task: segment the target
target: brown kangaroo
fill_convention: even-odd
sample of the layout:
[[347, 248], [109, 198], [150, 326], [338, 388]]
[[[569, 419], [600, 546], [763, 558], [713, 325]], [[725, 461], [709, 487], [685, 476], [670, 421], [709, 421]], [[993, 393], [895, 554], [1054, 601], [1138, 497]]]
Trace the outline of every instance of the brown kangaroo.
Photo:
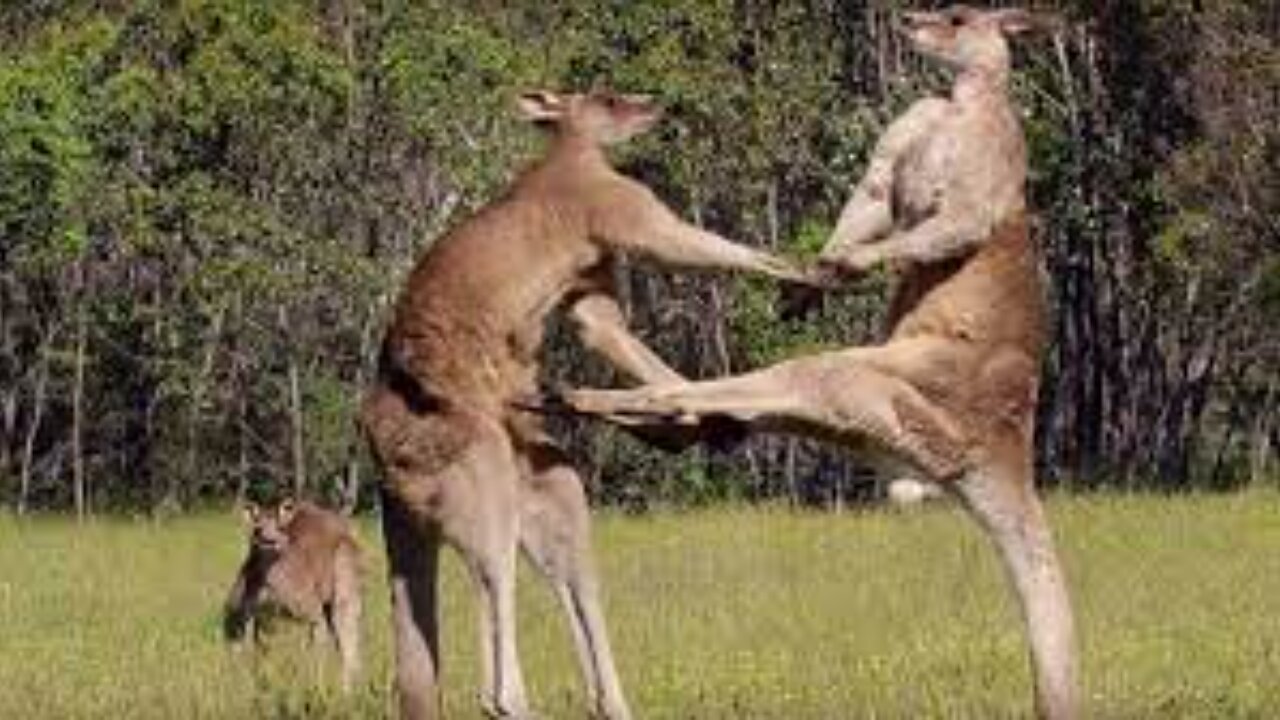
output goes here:
[[336, 646], [341, 660], [343, 688], [348, 690], [360, 670], [359, 647], [361, 556], [354, 532], [347, 518], [310, 503], [287, 500], [265, 511], [252, 503], [243, 510], [249, 533], [248, 554], [225, 603], [224, 634], [228, 641], [239, 643], [251, 623], [255, 641], [261, 641], [266, 624], [279, 615], [311, 624], [314, 635], [326, 630]]
[[410, 275], [384, 340], [378, 380], [365, 396], [360, 418], [382, 472], [383, 527], [389, 555], [399, 704], [406, 718], [434, 718], [439, 714], [436, 562], [442, 541], [460, 551], [480, 593], [484, 710], [493, 717], [530, 718], [517, 652], [515, 608], [516, 553], [519, 545], [551, 583], [569, 619], [593, 713], [615, 720], [630, 717], [611, 654], [590, 554], [588, 510], [580, 477], [534, 417], [513, 414], [508, 404], [535, 391], [545, 316], [563, 303], [577, 323], [581, 340], [629, 375], [649, 383], [682, 379], [627, 331], [609, 282], [617, 253], [626, 252], [673, 266], [753, 270], [788, 279], [802, 278], [788, 263], [684, 223], [642, 185], [612, 170], [603, 149], [649, 129], [662, 113], [648, 98], [600, 92], [568, 95], [532, 91], [518, 100], [526, 119], [550, 129], [553, 138], [545, 157], [520, 175], [509, 192], [433, 244]]
[[903, 270], [904, 280], [891, 313], [895, 320], [887, 343], [798, 358], [741, 376], [696, 383], [669, 382], [631, 390], [578, 390], [561, 399], [572, 409], [626, 425], [744, 423], [761, 430], [795, 433], [827, 439], [942, 485], [956, 494], [995, 542], [1022, 607], [1035, 672], [1038, 713], [1054, 720], [1073, 718], [1078, 714], [1076, 655], [1072, 614], [1065, 582], [1033, 480], [1033, 430], [1044, 329], [1041, 279], [1025, 213], [1026, 158], [1022, 133], [1008, 94], [1010, 64], [1005, 35], [1029, 29], [1036, 19], [1019, 10], [982, 11], [960, 6], [939, 12], [906, 14], [905, 31], [918, 49], [958, 69], [951, 97], [921, 100], [888, 128], [822, 256], [820, 270], [826, 276], [854, 275], [887, 260]]

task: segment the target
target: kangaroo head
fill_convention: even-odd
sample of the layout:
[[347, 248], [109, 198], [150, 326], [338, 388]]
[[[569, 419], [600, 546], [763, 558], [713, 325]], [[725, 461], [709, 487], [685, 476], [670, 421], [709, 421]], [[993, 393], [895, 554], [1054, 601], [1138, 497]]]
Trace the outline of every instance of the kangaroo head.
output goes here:
[[984, 10], [962, 5], [953, 5], [936, 12], [904, 12], [902, 29], [919, 52], [940, 60], [957, 69], [977, 69], [1006, 70], [1010, 63], [1007, 37], [1033, 30], [1045, 21], [1027, 11], [1018, 9], [998, 9]]
[[530, 91], [522, 94], [518, 100], [518, 106], [524, 118], [537, 124], [551, 127], [559, 134], [572, 134], [586, 138], [598, 145], [610, 145], [623, 142], [648, 130], [662, 116], [662, 111], [649, 96], [618, 94], [606, 91], [595, 91], [584, 94], [562, 94], [545, 91]]
[[290, 499], [285, 499], [272, 508], [262, 508], [253, 503], [246, 504], [242, 511], [249, 535], [250, 552], [276, 555], [283, 551], [288, 544], [289, 538], [286, 529], [292, 521], [296, 511], [296, 504]]

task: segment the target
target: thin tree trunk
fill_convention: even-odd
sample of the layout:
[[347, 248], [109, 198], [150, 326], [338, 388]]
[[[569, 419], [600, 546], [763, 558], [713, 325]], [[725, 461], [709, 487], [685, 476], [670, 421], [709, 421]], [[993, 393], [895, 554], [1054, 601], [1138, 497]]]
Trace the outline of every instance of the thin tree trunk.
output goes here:
[[306, 486], [306, 477], [304, 443], [304, 432], [299, 369], [295, 358], [291, 357], [288, 370], [289, 377], [292, 437], [292, 451], [294, 474], [294, 495], [300, 498]]
[[790, 505], [797, 507], [800, 503], [800, 499], [798, 483], [798, 444], [796, 440], [788, 437], [785, 448], [785, 473], [788, 501]]
[[1277, 385], [1276, 379], [1273, 375], [1269, 380], [1261, 404], [1257, 407], [1249, 433], [1249, 461], [1250, 483], [1256, 487], [1269, 478], [1273, 449], [1271, 445], [1271, 425], [1273, 421], [1275, 400]]
[[236, 500], [238, 504], [243, 504], [247, 498], [249, 474], [249, 456], [248, 411], [247, 388], [242, 387], [238, 399], [238, 446]]
[[[362, 443], [361, 430], [356, 427], [349, 449], [344, 486], [342, 490], [342, 508], [349, 513], [354, 512], [358, 504], [361, 481], [360, 466], [360, 448]], [[368, 379], [368, 369], [372, 364], [372, 349], [377, 313], [372, 313], [362, 327], [360, 349], [356, 370], [355, 383], [358, 393], [364, 393]]]
[[[20, 470], [19, 490], [17, 500], [17, 512], [21, 515], [26, 513], [29, 500], [36, 442], [44, 414], [47, 393], [48, 367], [46, 347], [42, 346], [39, 351], [36, 370], [36, 376], [32, 404], [32, 416], [27, 428], [24, 442]], [[48, 342], [52, 342], [52, 332]]]
[[72, 455], [73, 491], [75, 510], [78, 520], [83, 521], [89, 512], [89, 498], [84, 463], [84, 386], [87, 344], [86, 289], [84, 263], [82, 258], [75, 266], [77, 297], [73, 394], [72, 439]]
[[[237, 447], [236, 484], [235, 496], [238, 506], [247, 500], [250, 464], [249, 459], [249, 404], [250, 388], [247, 380], [248, 374], [245, 368], [244, 354], [237, 345], [232, 352], [233, 373], [232, 380], [233, 386], [237, 388], [236, 411]], [[248, 331], [243, 308], [243, 295], [237, 291], [233, 296], [235, 324], [240, 332], [233, 332], [231, 336], [238, 339]]]
[[[787, 491], [788, 502], [794, 506], [798, 506], [800, 502], [798, 486], [798, 442], [794, 437], [788, 436], [781, 441], [785, 444], [785, 453], [784, 474]], [[779, 193], [776, 179], [768, 184], [766, 195], [766, 209], [767, 235], [770, 249], [776, 249], [779, 241], [780, 233], [780, 223], [778, 207], [778, 199]]]
[[[300, 371], [291, 335], [287, 335], [290, 339], [287, 356], [288, 360], [289, 402], [291, 426], [291, 443], [293, 474], [293, 492], [295, 497], [301, 497], [307, 485], [305, 461], [305, 433], [301, 391]], [[287, 310], [282, 306], [279, 311], [279, 321], [282, 332], [289, 333]]]
[[182, 485], [184, 481], [189, 485], [196, 483], [201, 476], [200, 461], [201, 436], [200, 431], [201, 411], [208, 393], [209, 379], [212, 375], [216, 351], [222, 332], [224, 313], [220, 308], [212, 318], [200, 366], [191, 389], [187, 417], [187, 449], [185, 471], [182, 478], [171, 476], [165, 503], [177, 507], [181, 507], [184, 494]]
[[14, 383], [13, 389], [5, 393], [0, 402], [0, 480], [10, 481], [13, 464], [13, 447], [16, 443], [18, 395], [17, 383]]
[[13, 454], [16, 445], [19, 389], [17, 356], [10, 319], [16, 312], [10, 308], [9, 279], [7, 274], [0, 275], [0, 382], [10, 388], [0, 396], [0, 480], [7, 482], [11, 479], [11, 473], [13, 466]]
[[1271, 435], [1268, 431], [1260, 413], [1260, 417], [1256, 420], [1251, 433], [1249, 458], [1250, 474], [1249, 483], [1257, 488], [1272, 477], [1272, 469], [1273, 449], [1271, 445]]
[[[163, 281], [157, 281], [153, 287], [151, 303], [155, 310], [149, 330], [150, 334], [148, 341], [152, 347], [161, 347], [163, 332], [162, 322], [167, 314], [160, 309], [164, 307]], [[153, 459], [147, 473], [149, 485], [148, 490], [150, 503], [153, 510], [161, 505], [166, 487], [163, 479], [166, 473], [161, 462], [159, 468]], [[144, 420], [145, 434], [149, 442], [153, 442], [157, 432], [155, 418], [157, 412], [164, 399], [163, 383], [157, 383], [157, 389], [147, 403], [146, 416]]]

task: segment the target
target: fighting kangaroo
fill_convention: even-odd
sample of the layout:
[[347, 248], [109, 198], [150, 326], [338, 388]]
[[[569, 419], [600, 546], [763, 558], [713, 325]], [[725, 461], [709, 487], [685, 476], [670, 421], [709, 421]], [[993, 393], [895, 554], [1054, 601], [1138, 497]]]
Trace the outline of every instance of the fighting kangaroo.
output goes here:
[[261, 641], [264, 625], [278, 615], [310, 623], [314, 634], [325, 629], [337, 647], [341, 662], [343, 688], [349, 688], [359, 671], [359, 647], [361, 556], [353, 529], [346, 518], [310, 503], [286, 500], [267, 510], [251, 504], [243, 509], [249, 532], [248, 552], [225, 603], [224, 634], [228, 641], [239, 643], [251, 623], [255, 641]]
[[997, 546], [1021, 605], [1035, 671], [1038, 713], [1054, 720], [1076, 717], [1078, 702], [1073, 618], [1063, 575], [1033, 480], [1033, 427], [1044, 332], [1042, 287], [1025, 208], [1026, 156], [1022, 131], [1008, 93], [1010, 58], [1005, 36], [1030, 29], [1038, 19], [1020, 10], [980, 10], [959, 6], [939, 12], [906, 13], [904, 30], [917, 49], [952, 66], [957, 72], [951, 97], [921, 99], [887, 129], [821, 257], [819, 270], [826, 277], [855, 276], [885, 261], [902, 270], [904, 280], [891, 310], [894, 323], [887, 343], [798, 358], [746, 375], [698, 383], [671, 382], [630, 390], [577, 390], [561, 399], [571, 409], [626, 425], [744, 423], [756, 429], [802, 434], [830, 440], [943, 485], [959, 497]]
[[636, 380], [665, 383], [682, 379], [627, 331], [609, 282], [618, 253], [629, 253], [673, 266], [751, 270], [794, 280], [802, 276], [783, 261], [682, 222], [644, 186], [612, 170], [603, 149], [646, 131], [662, 113], [647, 97], [599, 92], [583, 94], [532, 92], [518, 99], [524, 116], [553, 134], [546, 156], [521, 175], [508, 193], [434, 243], [411, 272], [384, 340], [378, 379], [362, 402], [361, 421], [382, 471], [383, 528], [389, 556], [399, 704], [406, 718], [435, 718], [439, 712], [439, 664], [436, 585], [438, 548], [445, 542], [461, 553], [480, 593], [483, 676], [482, 705], [491, 717], [530, 717], [517, 655], [515, 605], [517, 545], [550, 581], [568, 616], [593, 713], [614, 720], [630, 717], [611, 654], [590, 555], [588, 510], [580, 477], [535, 418], [512, 413], [510, 402], [535, 392], [545, 317], [559, 306], [566, 306], [584, 343]]

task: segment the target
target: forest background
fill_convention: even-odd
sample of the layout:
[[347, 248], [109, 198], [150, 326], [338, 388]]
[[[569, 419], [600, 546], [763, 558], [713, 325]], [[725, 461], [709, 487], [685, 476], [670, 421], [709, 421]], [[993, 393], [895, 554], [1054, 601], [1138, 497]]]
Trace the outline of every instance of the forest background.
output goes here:
[[[155, 511], [286, 491], [369, 502], [374, 475], [352, 418], [363, 386], [369, 381], [388, 308], [408, 268], [434, 237], [489, 200], [537, 153], [542, 139], [511, 110], [521, 89], [602, 87], [655, 94], [669, 112], [659, 129], [617, 153], [619, 167], [648, 183], [681, 214], [728, 236], [802, 258], [820, 248], [885, 123], [918, 96], [946, 90], [947, 75], [911, 53], [892, 28], [901, 3], [842, 0], [573, 0], [539, 3], [343, 0], [8, 0], [0, 5], [0, 501], [13, 508]], [[1280, 411], [1280, 13], [1272, 0], [1064, 2], [1045, 5], [1068, 20], [1059, 32], [1018, 42], [1016, 87], [1031, 151], [1031, 188], [1051, 305], [1052, 342], [1046, 357], [1037, 435], [1040, 482], [1061, 488], [1188, 489], [1274, 483]], [[666, 359], [695, 378], [740, 372], [793, 354], [878, 339], [890, 277], [875, 276], [804, 322], [777, 319], [775, 287], [755, 279], [672, 275], [632, 265], [621, 282], [633, 325]], [[776, 498], [838, 506], [873, 494], [875, 482], [848, 455], [795, 439], [756, 437], [735, 452], [662, 455], [607, 429], [577, 423], [560, 428], [600, 501], [633, 504]], [[557, 382], [612, 384], [619, 380], [563, 333], [553, 333], [547, 360]]]

